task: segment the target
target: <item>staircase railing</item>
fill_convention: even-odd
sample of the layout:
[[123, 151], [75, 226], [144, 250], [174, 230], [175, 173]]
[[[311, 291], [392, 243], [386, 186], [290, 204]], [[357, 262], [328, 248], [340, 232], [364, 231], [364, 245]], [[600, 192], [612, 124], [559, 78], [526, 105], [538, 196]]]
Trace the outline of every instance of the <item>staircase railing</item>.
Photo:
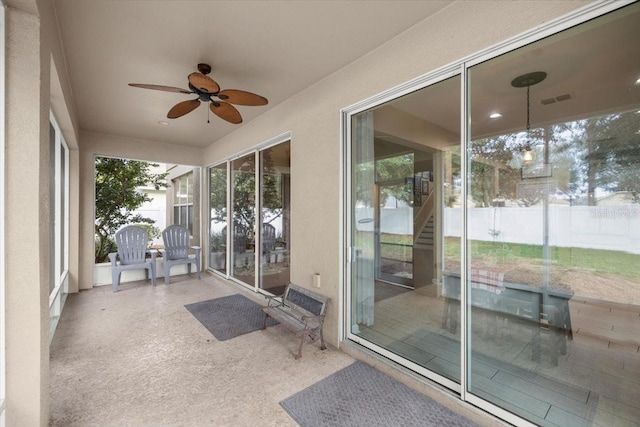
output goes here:
[[432, 188], [428, 195], [426, 200], [417, 212], [414, 211], [414, 220], [413, 239], [414, 245], [422, 232], [433, 215], [434, 207], [434, 192]]

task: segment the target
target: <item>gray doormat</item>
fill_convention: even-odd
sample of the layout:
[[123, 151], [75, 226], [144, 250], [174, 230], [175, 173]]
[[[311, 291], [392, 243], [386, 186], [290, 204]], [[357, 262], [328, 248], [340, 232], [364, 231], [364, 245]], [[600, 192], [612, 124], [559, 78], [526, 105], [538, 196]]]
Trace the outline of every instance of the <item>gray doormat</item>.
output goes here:
[[421, 426], [476, 426], [476, 424], [376, 369], [362, 362], [357, 362], [310, 386], [279, 403], [302, 427], [321, 426]]
[[[185, 308], [213, 334], [217, 340], [222, 341], [226, 340], [261, 329], [263, 323], [264, 315], [260, 305], [239, 294], [233, 295], [186, 305]], [[267, 325], [268, 327], [279, 323], [273, 319], [268, 317]]]

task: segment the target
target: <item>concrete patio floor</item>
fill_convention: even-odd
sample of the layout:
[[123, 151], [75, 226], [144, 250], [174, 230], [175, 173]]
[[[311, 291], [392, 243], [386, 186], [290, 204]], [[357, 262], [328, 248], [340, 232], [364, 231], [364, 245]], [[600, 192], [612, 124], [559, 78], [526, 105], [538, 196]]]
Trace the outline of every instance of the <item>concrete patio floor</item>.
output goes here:
[[492, 417], [431, 386], [401, 375], [378, 359], [369, 357], [351, 349], [347, 353], [330, 346], [326, 351], [320, 351], [317, 344], [305, 344], [301, 361], [293, 360], [297, 340], [281, 325], [219, 342], [185, 309], [184, 305], [241, 292], [259, 302], [262, 298], [204, 273], [201, 281], [187, 276], [172, 277], [171, 285], [160, 283], [154, 288], [147, 282], [124, 283], [115, 294], [108, 285], [69, 295], [51, 346], [50, 377], [51, 393], [50, 426], [293, 426], [297, 425], [278, 403], [284, 399], [354, 362], [354, 356], [379, 368], [483, 426], [504, 425]]

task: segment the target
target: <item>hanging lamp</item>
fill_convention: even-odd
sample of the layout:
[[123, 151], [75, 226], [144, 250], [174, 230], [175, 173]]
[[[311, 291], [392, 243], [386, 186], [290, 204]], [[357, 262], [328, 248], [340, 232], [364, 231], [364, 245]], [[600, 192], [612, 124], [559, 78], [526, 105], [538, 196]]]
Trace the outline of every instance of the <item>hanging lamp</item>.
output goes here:
[[548, 73], [539, 71], [529, 73], [519, 76], [512, 80], [511, 85], [517, 88], [527, 87], [527, 102], [526, 131], [526, 141], [522, 155], [522, 159], [525, 164], [529, 164], [533, 162], [535, 156], [531, 146], [530, 123], [530, 87], [543, 81], [546, 77]]

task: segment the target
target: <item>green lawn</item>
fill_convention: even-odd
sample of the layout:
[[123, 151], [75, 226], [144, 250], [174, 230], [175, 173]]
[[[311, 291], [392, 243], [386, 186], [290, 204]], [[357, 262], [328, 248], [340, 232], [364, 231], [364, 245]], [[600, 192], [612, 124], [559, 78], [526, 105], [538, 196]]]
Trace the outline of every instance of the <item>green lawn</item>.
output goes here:
[[[596, 249], [557, 247], [549, 247], [551, 264], [555, 267], [588, 269], [598, 273], [636, 279], [640, 278], [640, 255], [631, 254], [626, 252]], [[483, 241], [471, 241], [470, 253], [472, 258], [485, 258], [505, 262], [523, 260], [541, 264], [543, 260], [543, 246]], [[449, 258], [459, 258], [460, 248], [460, 238], [446, 238], [445, 243], [445, 256]]]
[[[550, 263], [557, 268], [573, 268], [586, 269], [600, 274], [612, 276], [619, 276], [632, 279], [640, 279], [640, 255], [631, 254], [626, 252], [596, 249], [557, 247], [549, 247], [550, 253]], [[470, 254], [473, 260], [483, 259], [506, 263], [526, 260], [528, 263], [541, 265], [543, 261], [543, 245], [534, 245], [481, 241], [471, 241]], [[412, 257], [412, 236], [406, 235], [382, 234], [380, 238], [381, 244], [382, 256], [386, 258], [410, 261]], [[460, 238], [445, 238], [445, 257], [452, 260], [459, 259], [460, 249]], [[373, 244], [373, 233], [362, 233], [361, 237], [365, 240], [361, 247], [367, 247]]]

